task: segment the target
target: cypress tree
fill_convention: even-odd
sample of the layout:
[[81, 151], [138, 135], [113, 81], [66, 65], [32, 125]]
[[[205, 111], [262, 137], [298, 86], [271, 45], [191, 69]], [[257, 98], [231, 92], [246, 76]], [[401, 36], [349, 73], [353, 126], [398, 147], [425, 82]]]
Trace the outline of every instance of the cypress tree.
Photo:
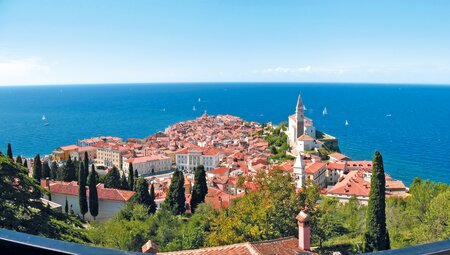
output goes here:
[[7, 148], [7, 157], [10, 157], [8, 158], [13, 159], [13, 155], [11, 145], [12, 144], [8, 143]]
[[69, 210], [67, 198], [66, 196], [65, 203], [65, 213], [68, 214]]
[[89, 211], [91, 215], [95, 218], [98, 214], [98, 194], [96, 184], [97, 186], [97, 172], [96, 172], [94, 164], [92, 164], [91, 172], [89, 176]]
[[16, 163], [21, 164], [19, 165], [23, 165], [22, 157], [21, 156], [17, 156], [16, 159]]
[[34, 159], [33, 174], [33, 178], [37, 180], [39, 182], [42, 177], [42, 164], [39, 153], [37, 154]]
[[84, 218], [84, 217], [88, 210], [87, 198], [86, 191], [86, 183], [85, 170], [84, 163], [82, 162], [80, 162], [79, 167], [79, 195], [79, 202], [80, 212], [82, 215], [83, 220]]
[[142, 177], [138, 179], [137, 178], [135, 189], [136, 187], [136, 193], [133, 198], [133, 200], [134, 202], [142, 205], [147, 207], [148, 208], [148, 212], [150, 213], [151, 199], [148, 188], [148, 184], [146, 180]]
[[73, 160], [74, 170], [75, 176], [73, 180], [76, 181], [80, 180], [79, 179], [78, 171], [79, 169], [79, 163], [80, 163], [76, 157], [75, 156]]
[[87, 180], [89, 173], [89, 159], [87, 151], [85, 151], [84, 156], [84, 175], [86, 179], [86, 183], [87, 181]]
[[369, 194], [369, 198], [366, 222], [366, 231], [364, 235], [364, 250], [367, 252], [385, 250], [390, 249], [390, 244], [388, 232], [386, 227], [385, 200], [385, 176], [383, 162], [381, 154], [377, 151], [375, 151], [373, 161], [371, 181], [371, 188]]
[[71, 158], [70, 156], [62, 170], [62, 176], [61, 176], [63, 181], [69, 182], [77, 180], [76, 177], [76, 168], [74, 163]]
[[133, 186], [134, 189], [132, 190], [136, 191], [136, 184], [137, 180], [139, 177], [138, 171], [135, 169], [134, 172], [134, 188]]
[[106, 188], [120, 189], [121, 187], [120, 174], [118, 169], [114, 166], [113, 167], [106, 175], [105, 178], [105, 182], [104, 184]]
[[157, 208], [157, 206], [155, 202], [155, 195], [154, 186], [152, 182], [150, 190], [150, 204], [149, 211], [152, 215], [153, 214], [156, 212]]
[[199, 165], [195, 170], [194, 181], [194, 185], [191, 199], [190, 204], [191, 212], [194, 213], [197, 206], [199, 204], [204, 202], [207, 193], [206, 174], [203, 165]]
[[134, 190], [134, 177], [133, 164], [131, 163], [129, 163], [128, 176], [128, 182], [129, 190]]
[[168, 209], [170, 211], [175, 215], [179, 215], [184, 213], [186, 209], [185, 204], [185, 195], [184, 180], [184, 176], [182, 172], [178, 170], [176, 170], [173, 175], [172, 178], [171, 185], [170, 185], [166, 199], [164, 202], [164, 207]]
[[43, 178], [47, 178], [51, 177], [51, 172], [50, 167], [48, 163], [48, 161], [45, 161], [43, 164], [42, 169], [43, 167], [42, 176]]
[[57, 161], [53, 161], [51, 164], [50, 169], [50, 178], [54, 180], [57, 180], [58, 178], [58, 166], [56, 162]]
[[25, 159], [24, 157], [23, 166], [28, 169], [28, 165], [26, 157]]
[[121, 181], [121, 189], [124, 190], [129, 190], [128, 182], [126, 177], [124, 173], [122, 173], [120, 183]]

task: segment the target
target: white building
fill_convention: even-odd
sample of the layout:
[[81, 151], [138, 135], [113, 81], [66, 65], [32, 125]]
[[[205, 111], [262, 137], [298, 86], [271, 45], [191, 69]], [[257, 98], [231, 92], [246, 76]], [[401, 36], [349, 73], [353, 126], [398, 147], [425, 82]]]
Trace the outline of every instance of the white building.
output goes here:
[[320, 148], [322, 147], [322, 143], [309, 135], [303, 134], [297, 140], [297, 151], [301, 151], [301, 152], [313, 150], [316, 148]]
[[[96, 216], [96, 220], [103, 221], [114, 217], [119, 211], [125, 207], [126, 202], [130, 200], [135, 193], [134, 191], [121, 190], [115, 189], [104, 188], [103, 184], [98, 184], [97, 189], [99, 202], [98, 215]], [[69, 209], [73, 210], [75, 214], [80, 214], [78, 190], [78, 185], [76, 181], [69, 182], [41, 180], [41, 186], [45, 188], [51, 192], [51, 199], [46, 194], [45, 198], [53, 202], [61, 205], [65, 209], [66, 199]], [[85, 215], [85, 219], [89, 220], [93, 220], [93, 217], [89, 211]], [[87, 186], [86, 189], [87, 197], [89, 197], [89, 189]]]
[[121, 170], [122, 168], [122, 156], [127, 153], [128, 153], [128, 148], [121, 146], [116, 145], [114, 146], [102, 147], [97, 149], [97, 155], [96, 164], [104, 166], [110, 168], [114, 166]]
[[127, 173], [131, 162], [133, 166], [133, 169], [137, 171], [139, 175], [143, 175], [155, 173], [165, 171], [167, 171], [171, 169], [172, 162], [172, 158], [162, 155], [149, 155], [151, 156], [140, 157], [134, 158], [124, 159], [122, 168], [125, 173]]
[[327, 186], [332, 186], [336, 184], [342, 176], [344, 176], [348, 171], [346, 170], [346, 166], [345, 162], [329, 162], [327, 165], [327, 171], [326, 176], [327, 182]]
[[326, 187], [326, 173], [327, 167], [326, 163], [322, 162], [314, 162], [307, 166], [305, 171], [306, 173], [306, 179], [311, 181], [321, 187]]
[[306, 178], [305, 165], [303, 160], [303, 156], [299, 153], [298, 152], [293, 168], [293, 172], [294, 178], [296, 185], [297, 188], [301, 188], [306, 182]]
[[304, 107], [301, 96], [299, 95], [296, 108], [296, 112], [288, 117], [288, 128], [287, 132], [288, 140], [289, 145], [297, 151], [304, 151], [311, 150], [315, 148], [319, 148], [323, 145], [316, 139], [316, 129], [313, 124], [312, 120], [304, 116]]
[[211, 170], [217, 167], [220, 162], [221, 152], [219, 149], [212, 147], [206, 148], [185, 148], [180, 150], [176, 152], [176, 165], [177, 169], [187, 172], [193, 172], [197, 166], [202, 165], [204, 166], [206, 171]]

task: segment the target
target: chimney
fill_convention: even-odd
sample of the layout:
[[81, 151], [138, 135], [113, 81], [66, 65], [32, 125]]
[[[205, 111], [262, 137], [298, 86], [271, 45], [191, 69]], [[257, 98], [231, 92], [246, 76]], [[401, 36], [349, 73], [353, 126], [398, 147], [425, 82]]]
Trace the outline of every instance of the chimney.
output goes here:
[[149, 240], [148, 240], [146, 244], [145, 244], [141, 247], [142, 253], [151, 253], [156, 254], [158, 251], [158, 247], [153, 241]]
[[298, 222], [299, 233], [298, 235], [299, 245], [299, 249], [307, 251], [311, 250], [310, 249], [310, 217], [303, 211], [301, 211], [297, 216], [296, 218]]
[[42, 187], [48, 189], [50, 189], [50, 182], [49, 178], [45, 178], [47, 179], [42, 179], [40, 180], [41, 184]]

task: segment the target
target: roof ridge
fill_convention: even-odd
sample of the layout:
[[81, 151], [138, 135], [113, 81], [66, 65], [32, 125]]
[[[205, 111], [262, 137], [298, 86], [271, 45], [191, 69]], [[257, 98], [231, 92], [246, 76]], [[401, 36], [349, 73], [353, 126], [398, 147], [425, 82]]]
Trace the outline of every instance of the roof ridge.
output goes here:
[[286, 237], [282, 237], [274, 239], [266, 240], [257, 241], [251, 242], [249, 243], [251, 244], [268, 243], [280, 241], [292, 239], [293, 239], [297, 238], [294, 236], [290, 236]]

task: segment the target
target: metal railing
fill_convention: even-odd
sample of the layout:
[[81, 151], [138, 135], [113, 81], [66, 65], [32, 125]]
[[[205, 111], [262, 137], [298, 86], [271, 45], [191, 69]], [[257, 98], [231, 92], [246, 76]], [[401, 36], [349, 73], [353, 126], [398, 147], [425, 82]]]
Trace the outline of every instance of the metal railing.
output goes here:
[[364, 253], [367, 255], [423, 255], [444, 255], [450, 254], [450, 239], [445, 240], [426, 244], [413, 246], [399, 249], [395, 249], [383, 251], [368, 253]]
[[[91, 246], [68, 242], [51, 239], [33, 235], [17, 232], [0, 228], [0, 254], [42, 254], [57, 255], [61, 254], [84, 255], [102, 254], [103, 255], [137, 255], [142, 253], [110, 249]], [[442, 241], [440, 241], [428, 244], [413, 246], [405, 248], [369, 253], [364, 253], [368, 255], [443, 255], [450, 254], [450, 239]]]
[[0, 229], [0, 254], [42, 254], [57, 255], [61, 254], [82, 255], [94, 255], [92, 254], [100, 255], [134, 255], [141, 254], [143, 253], [131, 252], [97, 247], [62, 241], [51, 239], [33, 235], [22, 233], [4, 229]]

